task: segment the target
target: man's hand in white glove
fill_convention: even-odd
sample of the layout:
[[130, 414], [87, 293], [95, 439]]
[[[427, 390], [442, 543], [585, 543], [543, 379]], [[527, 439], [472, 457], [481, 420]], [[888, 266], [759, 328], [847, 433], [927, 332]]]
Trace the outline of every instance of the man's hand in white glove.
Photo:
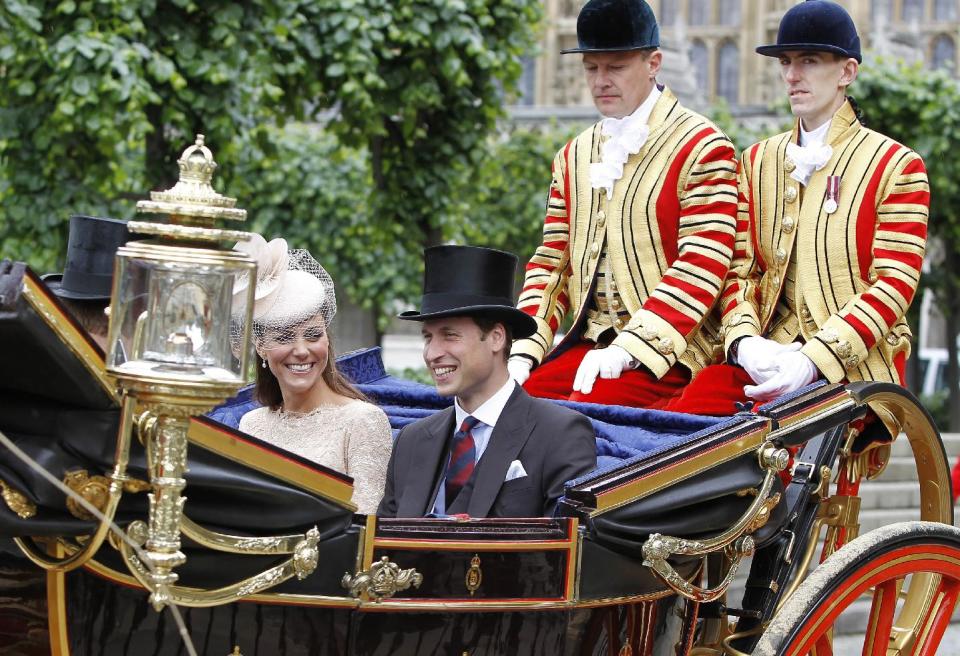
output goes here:
[[532, 362], [527, 358], [520, 356], [509, 357], [507, 365], [509, 375], [517, 384], [522, 386], [529, 378], [532, 368]]
[[636, 367], [636, 361], [624, 348], [614, 345], [601, 349], [595, 349], [588, 352], [581, 362], [577, 371], [572, 390], [584, 394], [591, 394], [595, 381], [598, 376], [605, 379], [612, 379], [619, 378], [624, 369]]
[[798, 342], [792, 342], [788, 344], [781, 344], [776, 341], [757, 336], [751, 336], [741, 339], [737, 344], [737, 364], [743, 368], [755, 383], [763, 384], [778, 373], [777, 361], [780, 355], [798, 351], [803, 345]]
[[795, 351], [791, 351], [778, 356], [776, 362], [776, 371], [774, 375], [764, 382], [757, 385], [748, 385], [744, 387], [744, 391], [747, 396], [759, 401], [765, 401], [773, 399], [797, 390], [815, 381], [819, 376], [819, 372], [813, 362], [805, 354]]

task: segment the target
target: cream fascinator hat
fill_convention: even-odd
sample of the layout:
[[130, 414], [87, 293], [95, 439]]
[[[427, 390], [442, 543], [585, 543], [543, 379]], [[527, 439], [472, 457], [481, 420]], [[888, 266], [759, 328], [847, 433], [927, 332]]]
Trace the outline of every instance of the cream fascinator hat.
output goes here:
[[237, 280], [234, 289], [234, 309], [237, 313], [251, 283], [255, 284], [253, 315], [253, 338], [258, 349], [287, 343], [301, 324], [315, 317], [322, 318], [324, 327], [329, 326], [336, 312], [336, 301], [333, 281], [324, 269], [305, 249], [289, 250], [286, 240], [278, 238], [268, 242], [259, 234], [254, 234], [251, 240], [237, 244], [236, 249], [250, 255], [257, 263], [256, 279], [252, 282], [247, 275]]

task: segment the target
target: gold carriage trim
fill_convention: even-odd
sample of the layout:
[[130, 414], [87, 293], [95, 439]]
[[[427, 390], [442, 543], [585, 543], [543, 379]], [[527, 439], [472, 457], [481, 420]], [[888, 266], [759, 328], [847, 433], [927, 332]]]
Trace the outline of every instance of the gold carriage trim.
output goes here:
[[28, 519], [36, 515], [37, 509], [35, 504], [25, 495], [4, 481], [0, 479], [0, 492], [4, 501], [9, 509], [22, 519]]
[[106, 375], [103, 354], [90, 338], [61, 307], [49, 290], [28, 268], [24, 276], [23, 295], [37, 313], [70, 349], [97, 380], [109, 396], [120, 402], [117, 391]]
[[241, 434], [205, 418], [191, 418], [188, 436], [191, 443], [234, 461], [245, 465], [339, 504], [353, 511], [358, 509], [352, 501], [353, 485], [346, 481], [270, 451], [244, 439]]
[[649, 496], [661, 490], [747, 453], [756, 451], [763, 443], [770, 431], [767, 425], [709, 450], [700, 452], [689, 458], [658, 469], [638, 478], [634, 478], [623, 484], [606, 491], [597, 493], [596, 498], [596, 509], [591, 512], [591, 516], [599, 514]]

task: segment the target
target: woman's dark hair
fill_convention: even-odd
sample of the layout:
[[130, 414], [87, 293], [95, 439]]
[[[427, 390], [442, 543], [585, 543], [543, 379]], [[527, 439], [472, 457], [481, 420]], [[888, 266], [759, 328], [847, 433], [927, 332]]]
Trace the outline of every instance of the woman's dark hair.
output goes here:
[[[282, 394], [278, 380], [269, 367], [264, 367], [264, 361], [258, 354], [256, 363], [257, 377], [254, 395], [257, 401], [273, 410], [280, 410], [283, 401]], [[327, 363], [322, 372], [321, 377], [334, 393], [350, 398], [365, 401], [370, 401], [367, 397], [353, 386], [339, 371], [336, 366], [333, 336], [327, 329], [328, 345], [328, 354]]]

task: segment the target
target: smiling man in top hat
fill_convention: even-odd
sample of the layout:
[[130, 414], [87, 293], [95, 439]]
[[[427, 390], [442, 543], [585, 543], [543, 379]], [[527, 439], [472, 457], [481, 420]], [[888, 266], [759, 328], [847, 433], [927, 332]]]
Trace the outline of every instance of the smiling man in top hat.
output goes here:
[[[862, 125], [856, 104], [845, 92], [856, 77], [861, 59], [860, 42], [854, 23], [843, 6], [824, 0], [809, 0], [792, 7], [781, 20], [776, 44], [757, 47], [758, 54], [778, 58], [784, 88], [797, 121], [793, 129], [750, 146], [741, 156], [740, 199], [736, 252], [721, 304], [727, 361], [742, 366], [739, 383], [726, 397], [730, 412], [734, 396], [765, 400], [794, 391], [821, 377], [831, 382], [871, 380], [902, 384], [911, 335], [905, 316], [918, 284], [926, 241], [929, 189], [924, 163], [916, 152]], [[702, 398], [724, 399], [717, 387], [695, 395], [712, 366], [686, 392], [693, 402], [687, 407], [675, 404], [672, 409], [702, 408]], [[889, 429], [897, 430], [891, 417], [883, 417]]]
[[565, 483], [596, 467], [595, 434], [587, 417], [550, 402], [529, 397], [510, 377], [506, 366], [512, 336], [527, 336], [535, 330], [533, 319], [513, 307], [513, 288], [517, 264], [516, 256], [501, 251], [467, 246], [439, 246], [425, 250], [424, 292], [420, 311], [405, 312], [399, 318], [421, 322], [424, 341], [423, 357], [441, 395], [454, 397], [454, 406], [405, 427], [396, 440], [388, 468], [385, 492], [377, 514], [389, 517], [465, 514], [474, 517], [527, 517], [552, 515]]
[[118, 248], [126, 243], [131, 237], [125, 221], [108, 218], [75, 215], [70, 217], [69, 232], [65, 266], [63, 274], [48, 274], [42, 277], [43, 281], [66, 306], [76, 320], [102, 349], [106, 350], [107, 333], [109, 321], [105, 311], [111, 297], [115, 255]]
[[[542, 243], [529, 262], [518, 307], [536, 320], [536, 333], [513, 343], [510, 374], [534, 396], [655, 408], [687, 384], [692, 374], [710, 362], [719, 346], [717, 325], [708, 325], [733, 253], [737, 201], [735, 152], [731, 143], [713, 123], [681, 106], [669, 90], [655, 82], [662, 61], [656, 18], [644, 0], [591, 0], [582, 8], [577, 22], [578, 46], [563, 53], [581, 53], [586, 81], [599, 111], [605, 118], [564, 146], [554, 158]], [[552, 349], [555, 334], [571, 311], [576, 318], [564, 341]]]

